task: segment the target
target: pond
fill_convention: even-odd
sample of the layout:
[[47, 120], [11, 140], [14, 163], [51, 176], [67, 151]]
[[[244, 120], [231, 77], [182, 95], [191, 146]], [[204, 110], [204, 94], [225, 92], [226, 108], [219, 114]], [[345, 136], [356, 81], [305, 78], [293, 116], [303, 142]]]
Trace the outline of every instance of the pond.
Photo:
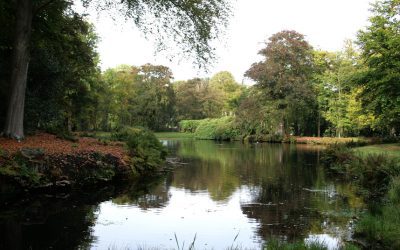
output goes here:
[[179, 162], [178, 167], [161, 178], [148, 180], [139, 184], [124, 184], [62, 196], [62, 194], [41, 196], [25, 201], [14, 202], [12, 206], [0, 207], [0, 249], [175, 249], [184, 245], [185, 250], [193, 243], [196, 249], [225, 249], [232, 246], [239, 246], [243, 249], [260, 249], [269, 239], [274, 238], [288, 241], [315, 240], [323, 241], [333, 250], [351, 235], [353, 215], [364, 208], [362, 200], [355, 195], [350, 184], [341, 183], [329, 177], [320, 162], [321, 148], [316, 146], [280, 144], [259, 144], [219, 143], [211, 141], [179, 140], [166, 140], [162, 142], [168, 147], [173, 161]]

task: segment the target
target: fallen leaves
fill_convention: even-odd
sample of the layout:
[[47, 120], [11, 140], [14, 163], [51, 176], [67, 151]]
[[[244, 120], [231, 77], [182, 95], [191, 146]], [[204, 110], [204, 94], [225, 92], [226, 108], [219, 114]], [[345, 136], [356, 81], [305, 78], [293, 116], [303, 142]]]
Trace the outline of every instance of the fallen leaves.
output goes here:
[[123, 160], [128, 153], [123, 146], [123, 144], [116, 142], [105, 145], [94, 138], [83, 137], [79, 138], [79, 142], [73, 142], [58, 138], [54, 135], [49, 134], [45, 133], [40, 133], [32, 136], [27, 136], [25, 140], [19, 142], [15, 140], [6, 138], [0, 138], [0, 148], [7, 151], [11, 154], [13, 154], [19, 151], [23, 148], [39, 148], [44, 150], [47, 155], [58, 154], [73, 154], [83, 152], [97, 152], [105, 154], [110, 154]]

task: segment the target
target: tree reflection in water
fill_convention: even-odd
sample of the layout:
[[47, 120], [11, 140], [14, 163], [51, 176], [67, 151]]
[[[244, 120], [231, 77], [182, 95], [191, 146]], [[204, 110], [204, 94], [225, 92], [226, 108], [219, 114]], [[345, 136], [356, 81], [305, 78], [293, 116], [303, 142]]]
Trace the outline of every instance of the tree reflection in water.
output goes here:
[[212, 246], [225, 247], [230, 245], [236, 234], [240, 231], [239, 239], [246, 246], [256, 246], [274, 236], [289, 241], [317, 238], [325, 238], [334, 243], [346, 236], [346, 228], [354, 212], [363, 208], [363, 203], [355, 194], [351, 186], [338, 183], [326, 177], [325, 169], [319, 165], [319, 156], [320, 148], [301, 145], [222, 143], [206, 141], [183, 140], [165, 142], [173, 156], [186, 163], [161, 178], [145, 180], [140, 182], [110, 186], [100, 190], [89, 190], [71, 194], [69, 198], [60, 198], [39, 196], [0, 208], [0, 249], [84, 249], [94, 247], [109, 247], [112, 242], [119, 243], [113, 239], [126, 240], [135, 248], [144, 238], [156, 246], [174, 247], [173, 233], [177, 232], [181, 240], [191, 241], [197, 233], [197, 244], [208, 244], [203, 247]]

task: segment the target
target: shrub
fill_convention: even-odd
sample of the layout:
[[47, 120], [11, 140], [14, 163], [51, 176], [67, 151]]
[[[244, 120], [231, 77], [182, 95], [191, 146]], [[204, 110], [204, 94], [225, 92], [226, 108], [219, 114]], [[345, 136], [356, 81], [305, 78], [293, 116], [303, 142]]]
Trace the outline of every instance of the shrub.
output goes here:
[[136, 127], [126, 127], [115, 133], [113, 133], [112, 138], [121, 141], [125, 141], [128, 148], [131, 159], [131, 166], [135, 172], [137, 172], [142, 175], [147, 175], [152, 174], [157, 171], [164, 161], [166, 156], [166, 151], [162, 144], [150, 130], [144, 128]]
[[237, 139], [240, 135], [240, 131], [236, 128], [233, 117], [221, 117], [223, 118], [201, 120], [201, 121], [197, 128], [195, 132], [195, 138], [199, 139], [218, 140], [233, 140]]
[[180, 132], [187, 132], [194, 133], [199, 125], [200, 125], [200, 123], [209, 119], [204, 119], [206, 120], [183, 120], [179, 122], [179, 128]]

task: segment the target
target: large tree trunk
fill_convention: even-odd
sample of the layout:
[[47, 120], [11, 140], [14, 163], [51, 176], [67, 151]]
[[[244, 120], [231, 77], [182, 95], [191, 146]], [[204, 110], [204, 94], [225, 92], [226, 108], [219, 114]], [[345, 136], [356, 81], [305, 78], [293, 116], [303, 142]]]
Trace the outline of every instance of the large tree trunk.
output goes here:
[[29, 49], [32, 27], [33, 5], [31, 0], [17, 0], [17, 6], [16, 25], [13, 52], [12, 65], [11, 80], [10, 85], [11, 89], [4, 133], [6, 136], [18, 139], [24, 138], [23, 120], [24, 116], [25, 94], [26, 89], [29, 60]]
[[322, 112], [318, 111], [318, 117], [317, 132], [317, 137], [320, 137], [321, 135], [321, 113]]

